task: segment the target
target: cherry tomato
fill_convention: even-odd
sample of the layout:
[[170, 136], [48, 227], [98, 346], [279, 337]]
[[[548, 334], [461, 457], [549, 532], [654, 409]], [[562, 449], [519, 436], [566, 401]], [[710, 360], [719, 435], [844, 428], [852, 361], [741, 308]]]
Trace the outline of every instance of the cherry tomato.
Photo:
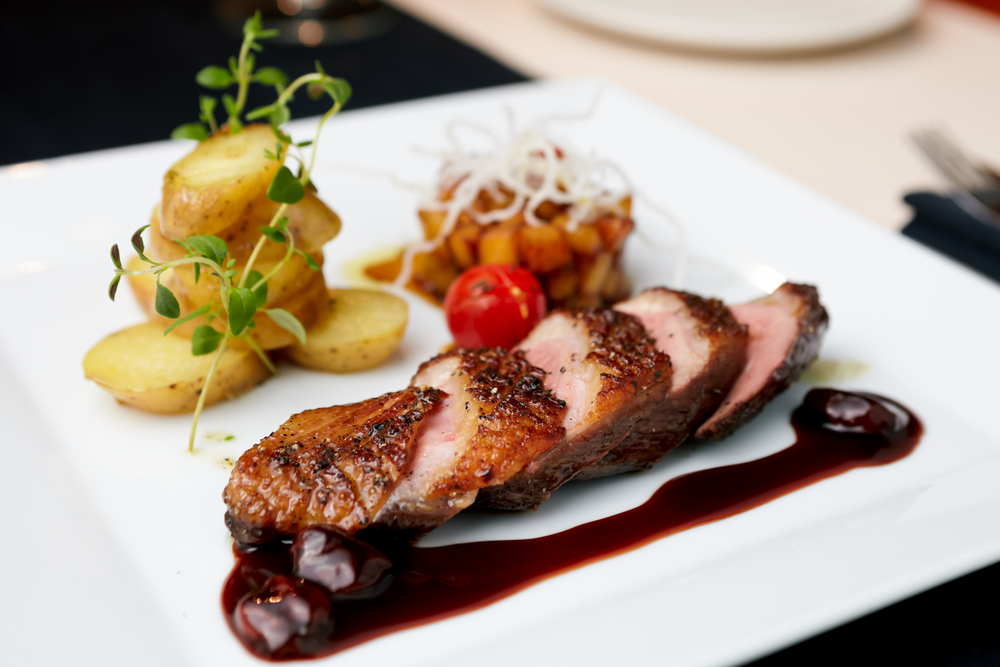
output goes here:
[[452, 282], [446, 294], [444, 304], [447, 322], [456, 343], [460, 347], [500, 346], [509, 349], [521, 341], [546, 314], [546, 300], [540, 284], [532, 273], [523, 268], [506, 265], [478, 265], [466, 270]]

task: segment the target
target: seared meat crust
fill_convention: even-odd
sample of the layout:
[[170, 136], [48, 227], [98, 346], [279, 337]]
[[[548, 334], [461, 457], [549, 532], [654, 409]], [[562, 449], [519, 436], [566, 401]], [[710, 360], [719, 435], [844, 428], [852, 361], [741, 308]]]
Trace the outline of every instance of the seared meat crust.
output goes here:
[[[796, 381], [801, 374], [818, 356], [821, 342], [829, 323], [829, 316], [820, 302], [817, 289], [809, 285], [784, 283], [772, 294], [745, 305], [733, 307], [737, 318], [741, 318], [741, 308], [762, 304], [783, 308], [786, 317], [794, 319], [796, 328], [791, 343], [779, 364], [769, 369], [757, 369], [757, 372], [767, 372], [768, 376], [762, 387], [751, 395], [734, 397], [739, 391], [745, 378], [739, 378], [728, 396], [716, 412], [696, 431], [695, 438], [719, 440], [727, 437], [743, 424], [757, 416], [770, 401]], [[761, 334], [750, 325], [750, 344], [760, 346], [773, 343], [769, 340], [760, 340]], [[751, 370], [749, 361], [744, 373]]]
[[[542, 453], [503, 485], [485, 488], [479, 493], [475, 507], [508, 510], [536, 509], [556, 489], [583, 469], [599, 460], [633, 431], [637, 423], [648, 418], [670, 383], [671, 367], [669, 358], [659, 350], [638, 319], [631, 315], [610, 309], [589, 308], [576, 311], [557, 311], [547, 317], [569, 318], [571, 327], [587, 339], [583, 343], [587, 352], [582, 360], [567, 359], [563, 365], [544, 368], [550, 375], [580, 372], [580, 383], [594, 378], [582, 393], [582, 417], [572, 424], [567, 424], [568, 432], [565, 439]], [[534, 332], [522, 345], [530, 351]]]
[[508, 352], [502, 348], [483, 348], [478, 350], [462, 349], [448, 352], [425, 363], [421, 369], [444, 357], [455, 356], [459, 358], [459, 375], [468, 378], [464, 388], [470, 401], [466, 402], [467, 419], [476, 419], [476, 432], [466, 450], [453, 468], [450, 478], [439, 481], [430, 491], [430, 498], [458, 490], [465, 491], [502, 483], [521, 469], [541, 452], [549, 448], [564, 436], [566, 430], [560, 425], [567, 405], [544, 387], [544, 371], [530, 364], [522, 352]]
[[236, 540], [245, 543], [261, 543], [314, 526], [334, 526], [349, 533], [368, 525], [384, 504], [409, 465], [412, 447], [420, 432], [422, 419], [445, 397], [439, 390], [425, 387], [412, 387], [358, 403], [311, 410], [294, 415], [276, 431], [245, 452], [236, 463], [222, 498], [227, 505], [226, 522]]
[[717, 299], [707, 299], [690, 293], [654, 287], [635, 299], [616, 306], [641, 317], [647, 312], [649, 300], [657, 299], [666, 308], [676, 307], [680, 312], [669, 332], [647, 327], [651, 335], [690, 337], [706, 349], [707, 357], [688, 360], [688, 367], [693, 369], [683, 378], [678, 371], [685, 362], [674, 354], [696, 355], [691, 349], [681, 349], [667, 341], [656, 340], [658, 349], [670, 349], [675, 371], [673, 384], [654, 410], [638, 422], [625, 439], [598, 462], [580, 472], [574, 479], [583, 480], [646, 469], [656, 463], [668, 452], [689, 437], [695, 429], [717, 409], [743, 369], [746, 358], [747, 328], [736, 320], [729, 308]]
[[544, 370], [529, 364], [522, 352], [509, 353], [501, 348], [454, 349], [425, 362], [414, 376], [413, 383], [434, 385], [448, 392], [449, 397], [438, 410], [418, 442], [413, 466], [376, 519], [377, 526], [415, 535], [430, 530], [469, 505], [481, 488], [503, 483], [539, 454], [563, 439], [565, 432], [562, 423], [567, 406], [544, 387]]

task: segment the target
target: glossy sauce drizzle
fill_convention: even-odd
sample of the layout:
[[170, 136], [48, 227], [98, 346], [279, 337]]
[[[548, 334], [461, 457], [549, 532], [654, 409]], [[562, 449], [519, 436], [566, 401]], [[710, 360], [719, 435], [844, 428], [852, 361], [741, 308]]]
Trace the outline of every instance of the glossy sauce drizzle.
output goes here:
[[791, 418], [798, 440], [789, 448], [755, 461], [696, 472], [668, 481], [643, 506], [553, 535], [526, 540], [469, 543], [422, 549], [406, 544], [383, 545], [388, 558], [368, 545], [320, 528], [303, 531], [294, 542], [236, 549], [237, 562], [223, 589], [223, 608], [231, 628], [247, 649], [259, 657], [272, 660], [311, 658], [333, 654], [377, 637], [483, 607], [549, 577], [624, 552], [697, 525], [729, 517], [816, 482], [855, 468], [888, 464], [907, 456], [918, 444], [924, 429], [914, 414], [892, 400], [870, 394], [813, 389]]

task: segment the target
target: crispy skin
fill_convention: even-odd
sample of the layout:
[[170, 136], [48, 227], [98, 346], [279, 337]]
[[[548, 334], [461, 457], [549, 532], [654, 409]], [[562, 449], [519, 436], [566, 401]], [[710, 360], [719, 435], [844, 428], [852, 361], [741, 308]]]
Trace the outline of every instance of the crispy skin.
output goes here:
[[476, 421], [476, 432], [448, 479], [442, 479], [432, 488], [430, 498], [457, 490], [467, 490], [502, 483], [519, 471], [536, 456], [563, 437], [565, 430], [560, 424], [566, 405], [545, 389], [543, 372], [528, 362], [522, 352], [508, 353], [501, 348], [449, 352], [443, 356], [456, 355], [460, 359], [459, 372], [468, 379], [464, 389], [471, 403], [467, 419]]
[[635, 298], [614, 307], [638, 316], [657, 343], [657, 348], [669, 354], [674, 367], [674, 381], [652, 412], [637, 423], [624, 440], [595, 464], [580, 472], [574, 479], [583, 480], [649, 468], [691, 435], [694, 430], [718, 408], [741, 372], [746, 361], [747, 327], [738, 322], [728, 307], [718, 300], [663, 288], [652, 288]]
[[[649, 418], [670, 384], [671, 368], [669, 358], [657, 349], [653, 340], [636, 317], [616, 310], [589, 308], [577, 311], [556, 311], [545, 319], [560, 318], [541, 323], [522, 344], [530, 361], [534, 352], [549, 375], [547, 381], [561, 398], [572, 401], [567, 419], [567, 438], [540, 455], [502, 486], [489, 487], [479, 493], [476, 507], [506, 510], [536, 509], [556, 489], [585, 468], [597, 462], [635, 429], [636, 425]], [[551, 351], [562, 345], [565, 352], [561, 357], [553, 357]]]
[[565, 432], [561, 422], [567, 406], [544, 387], [544, 371], [529, 363], [522, 352], [509, 353], [501, 348], [483, 348], [478, 350], [460, 349], [447, 352], [423, 364], [412, 382], [437, 386], [449, 395], [417, 442], [414, 464], [376, 519], [377, 525], [412, 534], [419, 534], [435, 527], [469, 505], [480, 489], [503, 483], [539, 454], [563, 439]]
[[411, 462], [411, 451], [425, 416], [444, 398], [439, 390], [423, 387], [411, 387], [358, 403], [311, 410], [294, 415], [276, 431], [243, 454], [236, 464], [222, 497], [227, 505], [226, 522], [236, 540], [245, 543], [261, 543], [314, 526], [333, 526], [350, 533], [367, 525], [382, 507]]
[[[785, 283], [771, 294], [748, 304], [732, 307], [737, 319], [749, 325], [748, 363], [723, 403], [697, 431], [695, 437], [703, 439], [718, 440], [729, 436], [741, 425], [757, 416], [767, 403], [794, 383], [805, 369], [817, 358], [822, 339], [829, 323], [828, 314], [820, 302], [816, 288], [808, 285]], [[780, 326], [782, 335], [775, 335], [774, 322]]]

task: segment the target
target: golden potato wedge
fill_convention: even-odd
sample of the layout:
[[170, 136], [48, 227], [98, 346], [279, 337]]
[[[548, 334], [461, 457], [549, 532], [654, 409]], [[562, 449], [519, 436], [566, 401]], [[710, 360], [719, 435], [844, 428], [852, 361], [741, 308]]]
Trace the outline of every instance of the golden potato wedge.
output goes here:
[[[193, 264], [174, 267], [171, 282], [163, 282], [178, 298], [185, 297], [195, 310], [205, 304], [219, 301], [219, 280], [202, 266], [198, 282], [195, 284]], [[312, 282], [315, 272], [309, 267], [304, 258], [296, 254], [268, 281], [267, 307], [274, 307], [279, 303], [289, 300], [304, 290]], [[278, 263], [274, 258], [255, 262], [254, 268], [263, 275], [268, 275]], [[321, 267], [324, 260], [321, 252], [315, 252], [313, 257]], [[241, 275], [244, 268], [240, 263], [233, 268]]]
[[329, 289], [330, 311], [326, 318], [309, 332], [305, 346], [295, 342], [288, 350], [288, 355], [295, 363], [308, 368], [329, 372], [346, 373], [369, 369], [381, 364], [392, 355], [402, 341], [408, 317], [408, 308], [405, 301], [388, 293], [359, 289]]
[[[321, 250], [323, 246], [339, 234], [341, 227], [340, 218], [313, 193], [307, 190], [306, 196], [298, 203], [287, 208], [284, 215], [289, 221], [287, 228], [294, 238], [296, 248], [311, 253]], [[235, 224], [217, 233], [227, 244], [231, 256], [242, 262], [247, 260], [261, 236], [260, 228], [269, 224], [280, 205], [261, 196]], [[283, 257], [284, 245], [268, 242], [257, 256], [262, 259]]]
[[[321, 272], [311, 272], [311, 280], [302, 291], [285, 301], [268, 306], [284, 309], [296, 317], [307, 330], [321, 320], [329, 309], [329, 298], [326, 292], [325, 280]], [[254, 319], [255, 327], [252, 331], [251, 336], [255, 343], [264, 350], [272, 350], [288, 346], [295, 341], [294, 335], [279, 326], [264, 313], [257, 313]], [[199, 317], [180, 325], [175, 330], [178, 334], [189, 339], [197, 327], [207, 323], [204, 317]], [[177, 294], [182, 316], [197, 310], [198, 306], [193, 304], [185, 295]], [[224, 332], [228, 322], [224, 315], [210, 323], [217, 331]], [[248, 347], [242, 341], [236, 340], [231, 343], [237, 348]]]
[[159, 206], [153, 208], [150, 220], [150, 226], [148, 232], [148, 237], [149, 241], [148, 248], [145, 252], [151, 258], [159, 262], [164, 263], [185, 257], [186, 252], [180, 245], [164, 236], [161, 230], [159, 211]]
[[[88, 352], [83, 363], [85, 376], [113, 395], [118, 402], [147, 412], [173, 414], [194, 411], [215, 355], [192, 356], [190, 341], [172, 333], [164, 337], [162, 323], [147, 322], [110, 335], [101, 341]], [[265, 380], [271, 374], [258, 356], [251, 350], [226, 349], [220, 360], [206, 398], [206, 406], [236, 397]]]
[[225, 130], [211, 136], [171, 168], [164, 177], [163, 193], [160, 212], [162, 235], [168, 239], [183, 239], [195, 234], [214, 234], [236, 223], [265, 192], [282, 163], [266, 158], [265, 150], [274, 151], [276, 140], [270, 127], [262, 124], [247, 125], [237, 134]]

